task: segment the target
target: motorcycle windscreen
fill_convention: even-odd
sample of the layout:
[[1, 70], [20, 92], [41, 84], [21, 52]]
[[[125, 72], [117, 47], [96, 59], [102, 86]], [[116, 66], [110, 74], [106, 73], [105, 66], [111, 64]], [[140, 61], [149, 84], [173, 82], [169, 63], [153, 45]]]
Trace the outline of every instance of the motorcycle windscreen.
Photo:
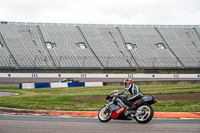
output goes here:
[[125, 107], [125, 106], [119, 109], [113, 113], [112, 112], [111, 118], [113, 119], [117, 119], [118, 116], [124, 111]]

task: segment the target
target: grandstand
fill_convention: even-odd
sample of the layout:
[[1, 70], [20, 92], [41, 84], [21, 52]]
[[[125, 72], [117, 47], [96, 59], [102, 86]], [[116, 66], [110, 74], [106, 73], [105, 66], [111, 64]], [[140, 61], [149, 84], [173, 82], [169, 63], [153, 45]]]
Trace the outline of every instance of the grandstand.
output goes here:
[[142, 69], [200, 69], [200, 25], [118, 25], [86, 24], [40, 23], [30, 23], [10, 22], [0, 21], [0, 70], [9, 69], [21, 70], [28, 69], [47, 69], [51, 70], [60, 69], [72, 70], [89, 69], [103, 70], [110, 69], [129, 69], [133, 70]]

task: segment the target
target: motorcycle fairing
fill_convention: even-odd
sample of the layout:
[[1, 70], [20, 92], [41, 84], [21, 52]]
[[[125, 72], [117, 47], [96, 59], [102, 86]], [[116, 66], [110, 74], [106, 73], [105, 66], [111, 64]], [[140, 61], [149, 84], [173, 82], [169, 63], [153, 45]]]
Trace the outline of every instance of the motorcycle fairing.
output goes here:
[[153, 96], [147, 95], [143, 96], [141, 99], [145, 100], [143, 101], [145, 102], [150, 101], [154, 99]]
[[133, 103], [133, 104], [137, 106], [143, 104], [145, 102], [141, 99], [138, 100]]
[[120, 114], [124, 111], [125, 107], [125, 106], [117, 110], [113, 113], [112, 112], [111, 118], [113, 119], [117, 119]]
[[150, 95], [145, 95], [147, 96], [144, 96], [141, 98], [145, 103], [152, 104], [158, 101], [156, 99], [155, 97]]
[[113, 113], [119, 109], [123, 107], [124, 107], [124, 103], [123, 105], [122, 103], [118, 101], [114, 101], [110, 106], [111, 112]]

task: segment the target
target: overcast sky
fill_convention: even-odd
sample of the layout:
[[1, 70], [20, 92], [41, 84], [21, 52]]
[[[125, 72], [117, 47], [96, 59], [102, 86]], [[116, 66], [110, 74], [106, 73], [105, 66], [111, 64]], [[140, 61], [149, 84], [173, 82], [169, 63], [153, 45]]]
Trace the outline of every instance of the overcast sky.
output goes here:
[[6, 21], [29, 22], [42, 22], [65, 23], [81, 23], [104, 24], [165, 24], [196, 25], [200, 25], [200, 0], [0, 0], [0, 21]]

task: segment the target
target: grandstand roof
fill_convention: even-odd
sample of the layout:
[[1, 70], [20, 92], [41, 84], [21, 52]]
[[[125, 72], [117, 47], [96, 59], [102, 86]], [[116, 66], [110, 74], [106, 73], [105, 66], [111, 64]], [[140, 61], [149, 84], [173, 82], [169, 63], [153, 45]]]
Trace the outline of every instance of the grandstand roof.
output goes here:
[[177, 28], [200, 28], [200, 25], [161, 25], [157, 24], [153, 25], [145, 24], [146, 25], [134, 24], [89, 24], [81, 23], [83, 24], [79, 23], [52, 23], [36, 22], [22, 22], [6, 21], [0, 21], [0, 24], [17, 25], [36, 25], [53, 26], [78, 26], [99, 27], [157, 27], [174, 28], [172, 27]]

